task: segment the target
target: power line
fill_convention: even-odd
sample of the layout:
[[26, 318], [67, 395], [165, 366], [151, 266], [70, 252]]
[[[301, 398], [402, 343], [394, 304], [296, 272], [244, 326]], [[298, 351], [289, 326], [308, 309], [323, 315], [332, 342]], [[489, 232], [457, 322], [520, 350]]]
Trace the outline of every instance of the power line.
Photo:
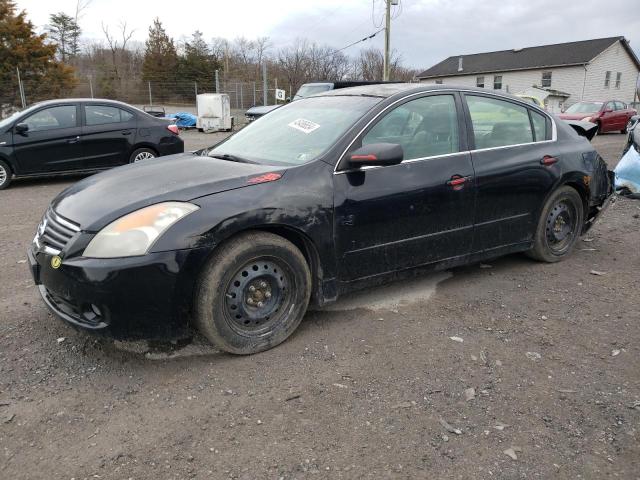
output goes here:
[[342, 48], [336, 50], [335, 52], [339, 52], [351, 47], [359, 43], [364, 42], [375, 37], [375, 36], [386, 29], [382, 28], [372, 34], [354, 42]]

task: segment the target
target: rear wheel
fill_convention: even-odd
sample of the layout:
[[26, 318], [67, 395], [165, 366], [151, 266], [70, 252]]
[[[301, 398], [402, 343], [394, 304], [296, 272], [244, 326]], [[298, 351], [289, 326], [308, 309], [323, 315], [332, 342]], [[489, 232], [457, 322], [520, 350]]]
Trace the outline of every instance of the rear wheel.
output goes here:
[[527, 254], [537, 260], [547, 262], [558, 262], [570, 254], [580, 234], [583, 225], [584, 211], [582, 199], [576, 190], [568, 186], [563, 186], [555, 191], [546, 202], [539, 220], [534, 239], [534, 247]]
[[311, 291], [311, 278], [308, 266], [304, 257], [297, 247], [281, 237], [267, 232], [249, 232], [232, 239], [215, 253], [206, 265], [198, 284], [195, 303], [195, 323], [200, 332], [221, 350], [236, 354], [252, 354], [272, 348], [281, 343], [295, 331], [305, 314]]
[[12, 172], [9, 166], [5, 162], [0, 160], [0, 190], [7, 188], [11, 182]]
[[147, 148], [141, 148], [137, 149], [131, 154], [129, 162], [131, 163], [135, 163], [146, 160], [158, 157], [154, 150]]

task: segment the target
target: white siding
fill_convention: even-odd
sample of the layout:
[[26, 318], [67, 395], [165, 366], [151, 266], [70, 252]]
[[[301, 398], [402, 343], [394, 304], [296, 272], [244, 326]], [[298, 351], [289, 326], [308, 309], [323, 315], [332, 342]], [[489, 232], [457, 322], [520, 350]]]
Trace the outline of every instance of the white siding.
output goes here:
[[[543, 71], [552, 71], [551, 88], [568, 93], [579, 98], [582, 92], [584, 77], [584, 71], [583, 67], [562, 67], [553, 69], [517, 71], [476, 75], [465, 75], [443, 78], [443, 83], [455, 85], [470, 86], [476, 86], [476, 80], [478, 76], [485, 76], [485, 88], [489, 89], [493, 89], [493, 81], [495, 75], [502, 75], [502, 91], [514, 94], [519, 93], [530, 87], [541, 85]], [[431, 84], [435, 83], [435, 79], [429, 79], [423, 81]]]
[[[476, 86], [476, 77], [485, 76], [485, 88], [493, 91], [493, 83], [494, 75], [502, 75], [502, 91], [514, 94], [519, 93], [530, 87], [541, 85], [543, 71], [551, 71], [553, 75], [550, 88], [571, 94], [565, 105], [574, 103], [583, 99], [606, 99], [613, 98], [628, 102], [633, 101], [638, 70], [627, 52], [621, 44], [617, 42], [599, 55], [586, 68], [582, 66], [562, 67], [549, 69], [503, 72], [445, 77], [439, 79], [445, 84], [464, 86]], [[605, 71], [612, 71], [610, 89], [604, 89]], [[622, 73], [621, 89], [615, 88], [616, 71]], [[434, 84], [437, 79], [426, 79], [420, 81], [425, 83]]]
[[[620, 42], [616, 43], [597, 56], [587, 67], [587, 79], [585, 86], [584, 98], [597, 100], [616, 99], [628, 102], [633, 102], [636, 83], [638, 78], [638, 69], [625, 49]], [[610, 84], [607, 89], [604, 85], [606, 71], [611, 71], [611, 77]], [[618, 90], [615, 85], [617, 72], [621, 72], [621, 85]]]

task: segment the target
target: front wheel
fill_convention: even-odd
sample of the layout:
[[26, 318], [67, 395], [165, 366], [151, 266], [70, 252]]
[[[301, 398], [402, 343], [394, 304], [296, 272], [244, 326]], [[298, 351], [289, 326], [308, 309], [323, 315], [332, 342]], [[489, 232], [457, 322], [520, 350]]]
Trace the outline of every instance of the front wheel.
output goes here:
[[0, 190], [4, 189], [8, 187], [11, 181], [12, 176], [12, 172], [9, 166], [5, 162], [0, 160]]
[[534, 245], [527, 255], [537, 260], [551, 263], [560, 261], [570, 254], [580, 234], [583, 225], [584, 211], [582, 199], [579, 194], [573, 187], [563, 186], [553, 192], [545, 204], [539, 220], [534, 239]]
[[195, 324], [199, 331], [221, 350], [236, 354], [252, 354], [275, 347], [291, 335], [299, 325], [306, 311], [311, 291], [311, 278], [307, 262], [298, 248], [282, 237], [267, 232], [250, 232], [231, 239], [212, 256], [205, 267], [197, 286], [195, 305]]

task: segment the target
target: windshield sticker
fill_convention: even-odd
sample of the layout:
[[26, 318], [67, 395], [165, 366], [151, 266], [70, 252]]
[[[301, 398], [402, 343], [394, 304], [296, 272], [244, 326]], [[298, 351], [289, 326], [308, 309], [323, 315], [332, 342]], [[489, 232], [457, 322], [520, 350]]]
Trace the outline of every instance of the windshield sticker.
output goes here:
[[308, 134], [321, 127], [320, 125], [308, 120], [302, 119], [301, 118], [295, 120], [287, 125], [291, 127], [301, 131], [306, 134]]

